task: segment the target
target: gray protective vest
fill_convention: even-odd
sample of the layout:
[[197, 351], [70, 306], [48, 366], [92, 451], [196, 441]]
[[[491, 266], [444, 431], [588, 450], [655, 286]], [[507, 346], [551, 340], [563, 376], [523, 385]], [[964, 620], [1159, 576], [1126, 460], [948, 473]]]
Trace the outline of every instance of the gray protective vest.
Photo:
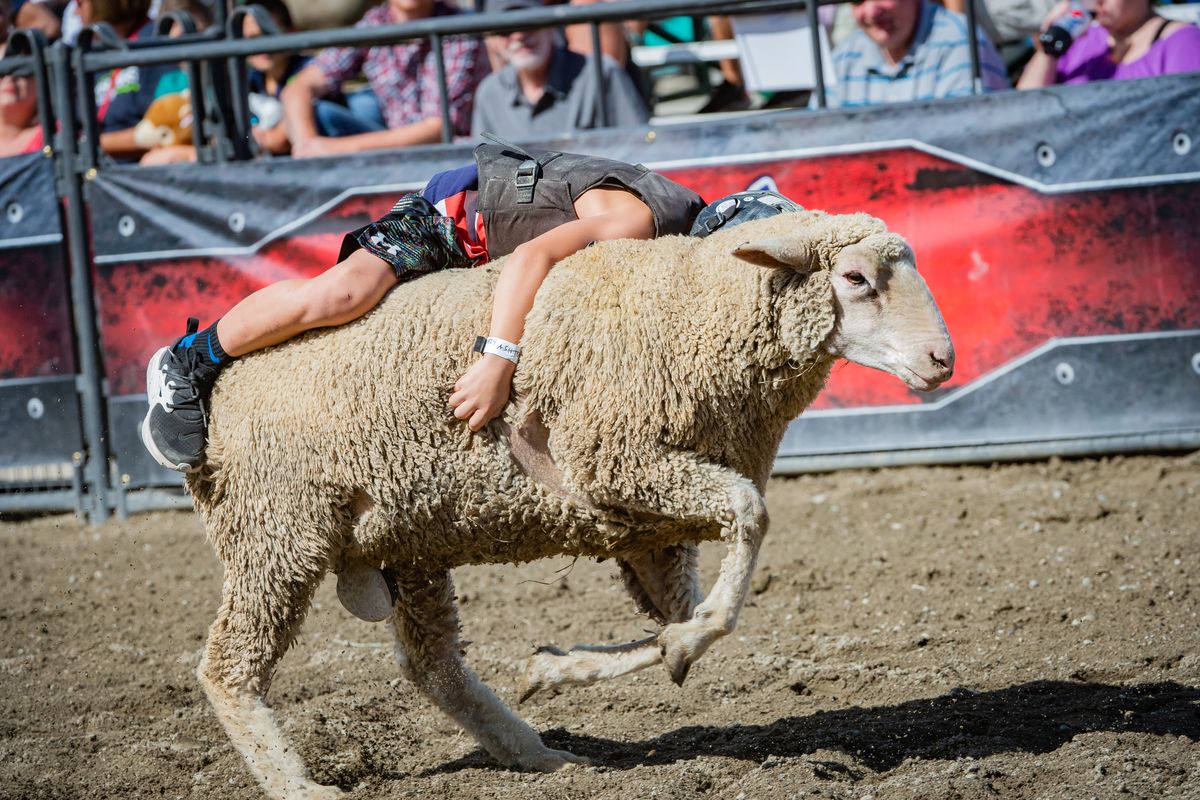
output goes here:
[[653, 213], [657, 235], [686, 234], [705, 203], [695, 192], [644, 167], [604, 158], [521, 147], [505, 144], [480, 144], [474, 150], [479, 176], [477, 211], [483, 215], [489, 258], [494, 259], [510, 253], [519, 245], [566, 222], [577, 219], [572, 203], [586, 191], [603, 185], [627, 189], [645, 202]]

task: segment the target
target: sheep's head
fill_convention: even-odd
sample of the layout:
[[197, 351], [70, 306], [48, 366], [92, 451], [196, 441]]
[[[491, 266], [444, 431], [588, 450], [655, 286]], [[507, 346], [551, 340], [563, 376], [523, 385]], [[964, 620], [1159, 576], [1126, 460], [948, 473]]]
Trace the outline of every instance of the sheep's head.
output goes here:
[[896, 375], [914, 390], [929, 391], [944, 383], [953, 373], [954, 351], [943, 320], [927, 286], [915, 267], [914, 253], [902, 237], [886, 231], [881, 222], [864, 214], [808, 217], [801, 231], [747, 241], [734, 249], [734, 255], [757, 264], [800, 271], [826, 278], [832, 295], [835, 320], [820, 346], [835, 356]]
[[925, 282], [916, 270], [913, 252], [902, 238], [892, 232], [869, 235], [857, 244], [841, 249], [830, 271], [839, 321], [826, 345], [830, 352], [860, 364], [892, 373], [914, 389], [928, 392], [952, 377], [955, 357], [953, 347], [941, 315]]

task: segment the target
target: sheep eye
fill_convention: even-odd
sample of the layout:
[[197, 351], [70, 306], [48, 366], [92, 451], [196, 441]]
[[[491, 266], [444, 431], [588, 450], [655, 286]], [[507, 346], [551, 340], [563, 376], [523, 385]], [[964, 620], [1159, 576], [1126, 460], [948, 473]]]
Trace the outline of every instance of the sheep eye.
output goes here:
[[860, 272], [854, 271], [848, 273], [844, 276], [849, 283], [856, 286], [860, 286], [866, 283], [866, 279]]

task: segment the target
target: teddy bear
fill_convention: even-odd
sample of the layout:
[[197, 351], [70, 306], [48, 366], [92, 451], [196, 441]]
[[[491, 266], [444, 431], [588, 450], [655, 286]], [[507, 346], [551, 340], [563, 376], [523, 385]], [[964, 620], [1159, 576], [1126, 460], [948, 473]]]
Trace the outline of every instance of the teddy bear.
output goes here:
[[168, 94], [155, 99], [148, 108], [144, 117], [134, 129], [134, 140], [137, 145], [146, 150], [173, 145], [190, 145], [193, 141], [193, 112], [189, 91], [185, 90], [178, 93]]

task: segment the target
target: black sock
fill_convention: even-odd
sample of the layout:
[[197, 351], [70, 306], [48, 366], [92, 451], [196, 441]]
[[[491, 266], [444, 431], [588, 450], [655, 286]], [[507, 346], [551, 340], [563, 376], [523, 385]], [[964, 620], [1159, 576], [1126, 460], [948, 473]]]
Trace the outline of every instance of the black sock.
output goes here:
[[218, 320], [202, 330], [184, 336], [175, 345], [175, 349], [190, 349], [198, 355], [202, 363], [208, 366], [223, 367], [226, 363], [234, 358], [225, 352], [218, 338], [217, 329]]
[[188, 350], [195, 354], [198, 364], [201, 368], [194, 377], [199, 381], [207, 385], [203, 388], [210, 388], [220, 371], [236, 358], [225, 352], [218, 338], [217, 329], [218, 320], [202, 330], [185, 335], [175, 345], [176, 350]]

